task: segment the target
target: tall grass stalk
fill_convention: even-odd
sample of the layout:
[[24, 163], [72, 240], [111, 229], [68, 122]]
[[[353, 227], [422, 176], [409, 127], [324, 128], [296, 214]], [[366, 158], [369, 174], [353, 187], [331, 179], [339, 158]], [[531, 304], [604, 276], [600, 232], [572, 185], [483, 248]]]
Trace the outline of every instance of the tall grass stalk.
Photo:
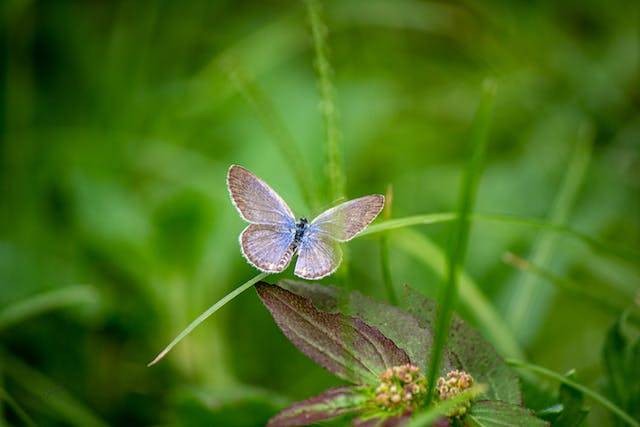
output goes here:
[[[587, 301], [601, 309], [617, 317], [623, 311], [627, 308], [622, 300], [616, 301], [603, 293], [595, 292], [567, 278], [561, 277], [546, 269], [512, 253], [508, 252], [502, 257], [505, 263], [514, 267], [525, 273], [530, 274], [553, 285], [560, 290], [571, 294], [576, 297]], [[628, 305], [631, 298], [630, 295], [626, 305]]]
[[273, 103], [256, 82], [245, 71], [235, 59], [227, 56], [220, 60], [220, 65], [237, 89], [244, 97], [256, 112], [266, 130], [270, 133], [280, 153], [293, 172], [302, 195], [308, 208], [313, 211], [319, 209], [319, 203], [312, 185], [312, 181], [309, 168], [302, 153]]
[[265, 278], [270, 274], [262, 272], [251, 279], [239, 286], [219, 300], [205, 311], [193, 321], [172, 340], [147, 366], [151, 366], [157, 363], [167, 355], [171, 350], [175, 346], [198, 326], [209, 317], [225, 305], [258, 282]]
[[[390, 267], [389, 254], [389, 245], [387, 233], [383, 233], [380, 237], [380, 255], [382, 274], [388, 301], [394, 305], [397, 305], [398, 301], [394, 285]], [[393, 189], [390, 184], [387, 188], [385, 199], [385, 205], [383, 215], [384, 220], [387, 221], [391, 218], [392, 213], [393, 195]]]
[[341, 136], [338, 125], [338, 113], [335, 101], [334, 89], [331, 79], [332, 69], [328, 59], [327, 35], [328, 31], [323, 19], [323, 13], [321, 4], [319, 0], [305, 0], [307, 11], [312, 33], [313, 43], [315, 51], [315, 63], [318, 76], [318, 82], [321, 100], [320, 107], [326, 130], [327, 173], [329, 185], [329, 194], [332, 201], [341, 200], [345, 195], [345, 180], [342, 165], [342, 157], [340, 149], [340, 142]]
[[635, 420], [623, 410], [615, 404], [600, 394], [583, 385], [576, 382], [565, 376], [540, 366], [513, 359], [507, 359], [506, 362], [511, 366], [538, 374], [547, 378], [564, 384], [584, 394], [610, 411], [622, 420], [628, 424], [635, 427], [640, 427], [640, 422]]
[[458, 284], [464, 262], [468, 241], [471, 221], [469, 217], [474, 205], [484, 156], [487, 144], [489, 127], [492, 116], [495, 93], [495, 86], [493, 82], [488, 81], [484, 83], [482, 99], [474, 121], [473, 132], [471, 140], [472, 153], [466, 168], [462, 183], [457, 218], [448, 255], [448, 259], [445, 285], [442, 289], [442, 295], [435, 325], [434, 340], [428, 370], [428, 383], [427, 403], [432, 402], [436, 382], [440, 369], [443, 351], [446, 344], [458, 292]]
[[[519, 282], [509, 289], [509, 303], [506, 315], [506, 319], [521, 339], [528, 340], [533, 334], [547, 309], [550, 296], [551, 289], [539, 284], [536, 275], [521, 275]], [[578, 137], [564, 178], [550, 212], [549, 223], [564, 225], [568, 219], [571, 211], [583, 182], [590, 161], [592, 150], [593, 131], [590, 126], [584, 124], [579, 131]], [[535, 265], [546, 265], [552, 259], [556, 236], [550, 233], [543, 233], [535, 243], [530, 258]]]
[[95, 304], [98, 300], [98, 295], [95, 289], [88, 286], [78, 285], [41, 293], [36, 295], [14, 303], [4, 308], [0, 309], [0, 331], [8, 328], [18, 323], [47, 312], [76, 305]]
[[6, 369], [5, 371], [8, 376], [24, 390], [37, 397], [42, 404], [48, 407], [67, 422], [65, 424], [83, 427], [105, 427], [108, 425], [90, 409], [80, 402], [66, 390], [47, 377], [6, 352], [2, 352], [1, 357]]

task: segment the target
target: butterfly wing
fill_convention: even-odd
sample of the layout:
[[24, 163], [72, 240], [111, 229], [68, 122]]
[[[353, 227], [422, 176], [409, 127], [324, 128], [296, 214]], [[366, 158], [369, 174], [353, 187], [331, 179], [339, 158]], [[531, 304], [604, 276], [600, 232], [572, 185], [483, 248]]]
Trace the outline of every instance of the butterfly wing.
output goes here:
[[301, 278], [312, 280], [318, 280], [333, 273], [338, 267], [341, 261], [342, 253], [337, 241], [330, 236], [311, 225], [307, 230], [299, 245], [297, 260], [294, 273]]
[[312, 221], [311, 226], [318, 230], [318, 232], [326, 234], [338, 241], [343, 242], [350, 240], [367, 227], [377, 216], [381, 211], [384, 205], [384, 196], [380, 195], [370, 195], [348, 201], [326, 211], [321, 214]]
[[233, 203], [242, 218], [248, 222], [256, 224], [276, 224], [288, 227], [295, 223], [294, 215], [291, 210], [281, 197], [262, 180], [243, 167], [237, 165], [233, 165], [228, 169], [227, 180], [227, 185]]
[[243, 230], [240, 236], [240, 244], [243, 255], [253, 266], [262, 271], [272, 273], [277, 273], [282, 271], [288, 266], [295, 251], [294, 240], [294, 234], [285, 230], [282, 226], [273, 224], [251, 224]]

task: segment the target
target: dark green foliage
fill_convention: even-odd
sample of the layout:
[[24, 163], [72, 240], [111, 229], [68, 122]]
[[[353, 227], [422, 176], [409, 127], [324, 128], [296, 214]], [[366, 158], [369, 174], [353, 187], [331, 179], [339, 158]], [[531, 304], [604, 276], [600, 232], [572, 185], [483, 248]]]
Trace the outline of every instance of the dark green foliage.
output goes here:
[[606, 389], [611, 399], [636, 419], [640, 419], [640, 331], [637, 324], [628, 321], [627, 314], [613, 324], [608, 333], [603, 348], [603, 361], [606, 371]]

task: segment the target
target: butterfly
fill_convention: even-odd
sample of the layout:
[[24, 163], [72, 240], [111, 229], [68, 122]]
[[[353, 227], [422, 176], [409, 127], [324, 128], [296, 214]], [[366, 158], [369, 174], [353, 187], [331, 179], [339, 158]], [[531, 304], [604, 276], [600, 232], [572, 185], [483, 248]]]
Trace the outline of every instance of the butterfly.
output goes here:
[[349, 241], [366, 228], [380, 213], [384, 205], [384, 195], [369, 195], [345, 202], [323, 212], [310, 222], [304, 216], [296, 220], [291, 210], [282, 198], [262, 180], [246, 169], [237, 165], [231, 165], [227, 175], [227, 184], [232, 202], [243, 219], [250, 223], [241, 233], [239, 239], [242, 253], [249, 263], [263, 272], [278, 273], [286, 269], [295, 254], [299, 255], [295, 265], [294, 274], [304, 279], [315, 280], [328, 276], [337, 270], [342, 258], [342, 253], [338, 243]]

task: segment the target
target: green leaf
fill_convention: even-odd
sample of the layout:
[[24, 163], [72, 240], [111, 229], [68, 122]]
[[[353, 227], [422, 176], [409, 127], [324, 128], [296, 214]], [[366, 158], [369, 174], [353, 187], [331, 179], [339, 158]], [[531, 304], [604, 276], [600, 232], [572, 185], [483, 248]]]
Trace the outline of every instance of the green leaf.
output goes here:
[[341, 378], [356, 384], [378, 384], [378, 375], [387, 368], [409, 363], [410, 359], [407, 354], [376, 328], [358, 318], [336, 313], [318, 310], [310, 299], [300, 296], [280, 287], [262, 282], [255, 286], [259, 297], [273, 316], [276, 323], [291, 342], [301, 351], [317, 363]]
[[308, 425], [317, 422], [339, 417], [359, 410], [366, 400], [366, 396], [354, 387], [341, 387], [327, 390], [319, 395], [294, 404], [285, 409], [269, 420], [268, 427], [283, 427]]
[[[576, 427], [582, 425], [582, 424], [589, 412], [589, 409], [584, 406], [584, 394], [578, 390], [571, 388], [564, 384], [561, 384], [559, 391], [559, 401], [562, 407], [562, 411], [559, 415], [553, 422], [554, 427]], [[572, 372], [566, 375], [567, 377], [573, 379], [574, 375]]]
[[517, 427], [529, 427], [548, 426], [548, 423], [536, 417], [532, 411], [522, 407], [504, 402], [492, 401], [479, 401], [474, 403], [469, 414], [464, 420], [464, 425], [471, 427], [502, 427], [506, 426]]
[[[487, 384], [488, 388], [485, 397], [491, 400], [498, 400], [518, 405], [522, 404], [522, 399], [519, 380], [516, 374], [504, 361], [490, 344], [475, 330], [470, 327], [459, 317], [454, 316], [448, 338], [448, 350], [454, 355], [456, 362], [456, 367], [464, 370], [471, 374], [477, 383]], [[436, 305], [413, 288], [406, 286], [406, 301], [412, 314], [428, 325], [432, 325], [436, 310]]]
[[592, 399], [613, 413], [621, 420], [623, 420], [629, 425], [640, 427], [640, 423], [627, 413], [623, 409], [600, 394], [583, 385], [576, 382], [562, 375], [543, 367], [517, 360], [509, 359], [506, 362], [510, 365], [515, 367], [533, 372], [543, 376], [560, 382], [572, 388], [581, 392], [586, 396]]

